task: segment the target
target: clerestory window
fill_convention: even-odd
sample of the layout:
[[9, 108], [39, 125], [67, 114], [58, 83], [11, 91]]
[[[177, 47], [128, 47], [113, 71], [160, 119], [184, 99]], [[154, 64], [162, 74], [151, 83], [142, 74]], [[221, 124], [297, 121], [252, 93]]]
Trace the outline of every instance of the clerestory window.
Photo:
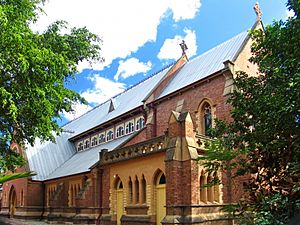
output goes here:
[[83, 143], [81, 142], [77, 144], [77, 151], [82, 151], [83, 149]]
[[117, 138], [123, 136], [124, 134], [124, 128], [125, 127], [121, 126], [117, 128], [116, 135]]
[[97, 145], [98, 143], [98, 138], [97, 137], [93, 137], [91, 143], [92, 148], [93, 147]]
[[114, 136], [113, 130], [112, 132], [111, 130], [107, 132], [106, 140], [108, 141], [113, 140]]
[[90, 147], [90, 141], [89, 140], [85, 140], [84, 145], [84, 149], [86, 149]]
[[125, 131], [126, 134], [129, 134], [133, 132], [134, 130], [134, 126], [133, 122], [128, 122], [130, 123], [127, 123]]
[[106, 142], [105, 141], [105, 135], [104, 134], [100, 134], [99, 137], [99, 144]]
[[143, 128], [144, 126], [144, 118], [142, 117], [138, 119], [136, 123], [136, 130], [139, 130]]

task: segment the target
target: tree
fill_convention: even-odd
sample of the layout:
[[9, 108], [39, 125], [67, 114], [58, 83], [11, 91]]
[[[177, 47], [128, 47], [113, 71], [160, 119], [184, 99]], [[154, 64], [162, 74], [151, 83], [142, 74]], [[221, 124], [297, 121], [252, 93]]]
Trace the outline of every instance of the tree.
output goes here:
[[65, 87], [65, 83], [74, 78], [74, 75], [77, 71], [76, 67], [78, 63], [83, 60], [94, 61], [101, 61], [100, 51], [101, 39], [94, 34], [90, 32], [85, 28], [77, 28], [67, 29], [67, 23], [63, 21], [58, 21], [49, 26], [45, 32], [41, 33], [33, 32], [30, 28], [30, 24], [35, 23], [41, 10], [44, 0], [0, 0], [0, 110], [0, 165], [2, 170], [13, 169], [16, 165], [20, 165], [24, 162], [16, 152], [11, 149], [11, 144], [16, 143], [22, 146], [26, 143], [33, 144], [37, 137], [44, 141], [49, 140], [54, 141], [54, 134], [59, 134], [62, 130], [56, 122], [57, 119], [61, 117], [61, 112], [65, 111], [68, 112], [72, 111], [72, 105], [76, 102], [84, 103], [85, 101], [79, 94]]
[[[300, 10], [300, 0], [288, 0], [287, 5], [288, 9], [294, 11], [295, 15], [284, 21], [275, 22], [264, 30], [256, 30], [251, 33], [254, 43], [252, 47], [253, 56], [250, 61], [257, 64], [259, 68], [260, 76], [250, 76], [243, 72], [239, 72], [235, 81], [236, 90], [231, 95], [228, 101], [233, 107], [231, 113], [232, 118], [231, 122], [219, 121], [211, 133], [215, 139], [207, 145], [207, 154], [200, 158], [209, 171], [219, 170], [226, 171], [231, 170], [232, 177], [249, 176], [249, 181], [245, 187], [245, 199], [233, 210], [244, 218], [240, 223], [249, 224], [268, 224], [272, 225], [287, 224], [300, 210], [300, 103], [300, 20], [299, 16]], [[247, 217], [249, 211], [251, 212], [251, 218]]]

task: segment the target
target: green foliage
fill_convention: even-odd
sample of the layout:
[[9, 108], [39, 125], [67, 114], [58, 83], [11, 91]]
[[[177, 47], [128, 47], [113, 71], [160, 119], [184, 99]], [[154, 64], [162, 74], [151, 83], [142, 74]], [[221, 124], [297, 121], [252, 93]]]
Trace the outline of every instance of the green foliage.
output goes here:
[[30, 177], [36, 175], [35, 173], [31, 172], [25, 172], [21, 173], [15, 173], [7, 175], [1, 175], [0, 173], [0, 184], [1, 184], [8, 181], [16, 179], [25, 178]]
[[265, 31], [257, 30], [251, 32], [254, 43], [252, 47], [253, 56], [251, 62], [257, 63], [261, 76], [250, 76], [243, 72], [239, 72], [235, 81], [236, 90], [231, 95], [228, 101], [233, 107], [231, 112], [232, 122], [217, 121], [216, 128], [212, 130], [212, 135], [218, 139], [208, 143], [207, 154], [200, 158], [209, 170], [231, 171], [233, 177], [249, 175], [249, 181], [246, 186], [246, 198], [235, 211], [245, 215], [249, 210], [253, 212], [250, 220], [245, 221], [246, 215], [242, 222], [246, 224], [285, 224], [300, 211], [299, 205], [300, 193], [299, 185], [300, 169], [300, 55], [299, 47], [300, 43], [300, 19], [298, 15], [300, 11], [300, 0], [290, 0], [286, 5], [295, 12], [295, 16], [285, 21], [274, 22], [271, 26], [266, 27]]
[[[80, 102], [85, 103], [84, 99], [77, 93], [66, 88], [65, 83], [74, 78], [74, 75], [77, 71], [76, 66], [81, 60], [96, 61], [102, 61], [100, 54], [100, 48], [101, 40], [85, 28], [73, 28], [68, 31], [66, 22], [60, 21], [56, 22], [49, 26], [47, 30], [40, 34], [32, 31], [28, 25], [35, 22], [44, 0], [0, 0], [0, 97], [1, 101], [0, 108], [0, 165], [2, 169], [13, 169], [13, 165], [21, 165], [22, 161], [17, 156], [10, 148], [12, 141], [21, 145], [25, 143], [33, 144], [34, 140], [38, 137], [42, 140], [54, 140], [54, 134], [62, 131], [54, 119], [59, 118], [62, 111], [68, 112], [72, 111], [72, 105], [76, 102]], [[64, 35], [63, 32], [67, 31]]]

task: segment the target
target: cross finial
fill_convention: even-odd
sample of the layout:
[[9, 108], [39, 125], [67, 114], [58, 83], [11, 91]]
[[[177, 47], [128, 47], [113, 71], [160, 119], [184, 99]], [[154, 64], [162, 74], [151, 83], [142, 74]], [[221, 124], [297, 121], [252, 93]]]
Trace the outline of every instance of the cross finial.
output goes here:
[[188, 48], [187, 45], [186, 45], [184, 40], [181, 41], [183, 42], [179, 44], [182, 50], [182, 54], [183, 56]]
[[257, 0], [256, 3], [254, 7], [253, 8], [257, 16], [257, 20], [261, 20], [261, 18], [262, 14], [261, 9]]

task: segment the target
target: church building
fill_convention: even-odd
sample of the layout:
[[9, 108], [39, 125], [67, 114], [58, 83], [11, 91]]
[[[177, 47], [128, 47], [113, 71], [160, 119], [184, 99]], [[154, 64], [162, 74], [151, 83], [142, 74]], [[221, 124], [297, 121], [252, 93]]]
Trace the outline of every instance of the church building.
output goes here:
[[[28, 163], [21, 171], [34, 171], [38, 174], [31, 178], [25, 178], [7, 182], [3, 185], [1, 209], [0, 214], [17, 218], [45, 219], [49, 221], [71, 222], [75, 224], [128, 225], [140, 225], [144, 224], [155, 225], [191, 224], [212, 225], [233, 224], [221, 210], [224, 205], [238, 201], [242, 194], [242, 181], [238, 180], [233, 183], [228, 179], [227, 174], [222, 172], [208, 173], [198, 160], [199, 155], [205, 154], [204, 142], [209, 141], [208, 131], [214, 124], [214, 119], [229, 120], [231, 106], [225, 102], [234, 89], [233, 80], [237, 71], [243, 71], [253, 75], [257, 75], [257, 67], [248, 61], [251, 55], [251, 39], [247, 31], [245, 31], [191, 60], [185, 54], [186, 46], [182, 43], [182, 56], [175, 62], [81, 116], [63, 126], [63, 132], [56, 139], [56, 143], [36, 141], [35, 145], [22, 147], [16, 145], [12, 147], [24, 156]], [[204, 185], [217, 177], [223, 180], [222, 184], [209, 187]], [[252, 29], [263, 26], [258, 18]]]

